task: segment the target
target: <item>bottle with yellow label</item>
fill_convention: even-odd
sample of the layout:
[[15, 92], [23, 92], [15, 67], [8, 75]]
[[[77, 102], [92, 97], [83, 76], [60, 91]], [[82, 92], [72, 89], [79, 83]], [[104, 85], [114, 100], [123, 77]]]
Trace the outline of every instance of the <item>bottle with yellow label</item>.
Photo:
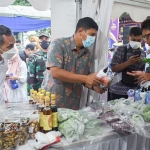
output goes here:
[[37, 102], [37, 91], [33, 91], [33, 104], [36, 104]]
[[40, 100], [40, 93], [38, 92], [36, 96], [37, 103], [36, 104], [36, 108], [38, 114], [39, 112]]
[[44, 133], [46, 133], [52, 130], [52, 111], [50, 107], [50, 97], [49, 96], [45, 96], [45, 108], [43, 110], [43, 129]]
[[58, 131], [58, 113], [56, 103], [56, 96], [57, 95], [53, 94], [51, 96], [51, 102], [52, 116], [52, 130]]
[[44, 105], [44, 95], [42, 94], [40, 94], [40, 103], [39, 107], [40, 119], [40, 132], [43, 132], [43, 110], [45, 106]]

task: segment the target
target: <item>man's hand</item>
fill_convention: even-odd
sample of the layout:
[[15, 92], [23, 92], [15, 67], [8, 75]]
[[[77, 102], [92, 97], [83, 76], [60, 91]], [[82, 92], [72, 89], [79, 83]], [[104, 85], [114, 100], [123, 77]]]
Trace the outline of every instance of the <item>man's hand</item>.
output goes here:
[[92, 74], [91, 74], [87, 76], [85, 84], [87, 84], [91, 86], [95, 86], [98, 85], [103, 84], [103, 79], [96, 76], [97, 74], [98, 73], [94, 73]]
[[97, 86], [93, 86], [94, 91], [100, 94], [106, 93], [104, 92], [108, 90], [105, 88], [100, 88], [100, 86], [98, 84]]
[[150, 73], [145, 73], [141, 71], [132, 71], [132, 73], [128, 72], [126, 73], [137, 78], [138, 82], [143, 84], [148, 81], [150, 81]]
[[128, 61], [127, 61], [129, 65], [136, 64], [134, 63], [139, 63], [141, 59], [142, 58], [138, 57], [138, 55], [134, 55], [136, 56], [131, 56]]

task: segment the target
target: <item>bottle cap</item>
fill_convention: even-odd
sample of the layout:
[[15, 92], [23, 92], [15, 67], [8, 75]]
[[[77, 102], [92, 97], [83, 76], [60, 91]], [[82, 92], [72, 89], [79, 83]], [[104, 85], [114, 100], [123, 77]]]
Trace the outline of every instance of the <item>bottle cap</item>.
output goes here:
[[50, 96], [50, 92], [46, 92], [46, 95], [49, 96]]
[[56, 97], [56, 95], [55, 94], [51, 94], [51, 99], [55, 99]]
[[33, 92], [35, 90], [31, 89], [30, 88], [30, 92]]

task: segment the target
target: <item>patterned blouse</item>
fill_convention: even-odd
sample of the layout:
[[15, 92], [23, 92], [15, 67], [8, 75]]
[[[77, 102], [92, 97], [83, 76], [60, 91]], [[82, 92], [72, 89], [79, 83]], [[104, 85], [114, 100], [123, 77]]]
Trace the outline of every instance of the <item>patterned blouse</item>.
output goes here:
[[[128, 43], [127, 45], [121, 46], [117, 48], [113, 56], [112, 63], [111, 61], [111, 66], [123, 63], [123, 59], [125, 50], [125, 47], [123, 46], [127, 46], [127, 59], [128, 61], [130, 57], [134, 55], [132, 49]], [[127, 95], [127, 91], [131, 88], [125, 85], [124, 85], [121, 81], [111, 86], [109, 90], [110, 90], [110, 92], [115, 94], [122, 95]], [[139, 70], [143, 71], [144, 70], [144, 66], [145, 66], [143, 63], [139, 62], [139, 63], [132, 65], [131, 64], [131, 68], [135, 68], [132, 70]], [[145, 53], [142, 49], [141, 52], [142, 50], [141, 55], [142, 60], [145, 56]], [[139, 87], [134, 87], [134, 89], [136, 89]]]
[[[91, 58], [92, 58], [91, 54], [88, 49], [85, 48], [81, 49], [80, 53], [78, 53], [74, 40], [72, 35], [72, 37], [63, 38], [57, 39], [52, 42], [50, 47], [48, 51], [47, 61], [47, 66], [50, 67], [58, 67], [72, 73], [84, 75], [88, 75], [90, 72]], [[74, 83], [64, 82], [53, 78], [50, 71], [46, 70], [44, 79], [42, 84], [42, 88], [46, 90], [56, 94], [56, 102], [58, 107], [63, 108], [68, 108], [72, 109], [77, 110], [79, 109], [80, 99], [82, 91], [82, 84], [80, 83]]]

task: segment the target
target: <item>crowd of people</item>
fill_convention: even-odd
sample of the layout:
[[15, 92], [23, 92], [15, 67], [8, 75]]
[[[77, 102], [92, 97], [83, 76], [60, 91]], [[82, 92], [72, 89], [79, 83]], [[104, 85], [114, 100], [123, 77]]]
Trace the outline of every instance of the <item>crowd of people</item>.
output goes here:
[[[97, 73], [91, 73], [90, 70], [92, 58], [89, 48], [94, 44], [98, 29], [97, 23], [91, 18], [86, 17], [79, 20], [76, 26], [74, 35], [69, 37], [56, 39], [51, 42], [50, 37], [47, 33], [42, 33], [37, 37], [31, 37], [29, 45], [28, 43], [23, 51], [20, 40], [15, 40], [11, 30], [7, 26], [0, 25], [0, 77], [0, 102], [7, 102], [28, 101], [28, 96], [30, 93], [30, 89], [38, 90], [40, 88], [45, 89], [45, 90], [56, 94], [57, 104], [58, 107], [63, 107], [77, 110], [79, 108], [82, 91], [82, 85], [100, 94], [104, 93], [108, 89], [99, 86], [104, 83], [103, 79], [96, 76]], [[121, 98], [127, 98], [127, 91], [132, 88], [137, 89], [140, 82], [145, 82], [150, 80], [150, 73], [146, 73], [145, 71], [147, 67], [140, 60], [146, 57], [149, 58], [150, 50], [150, 19], [146, 19], [142, 24], [141, 28], [137, 27], [130, 28], [129, 37], [128, 36], [129, 43], [125, 45], [117, 47], [113, 52], [112, 59], [110, 63], [110, 67], [114, 73], [122, 73], [122, 80], [115, 84], [109, 87], [109, 100]], [[146, 41], [146, 54], [140, 47], [143, 39]]]

